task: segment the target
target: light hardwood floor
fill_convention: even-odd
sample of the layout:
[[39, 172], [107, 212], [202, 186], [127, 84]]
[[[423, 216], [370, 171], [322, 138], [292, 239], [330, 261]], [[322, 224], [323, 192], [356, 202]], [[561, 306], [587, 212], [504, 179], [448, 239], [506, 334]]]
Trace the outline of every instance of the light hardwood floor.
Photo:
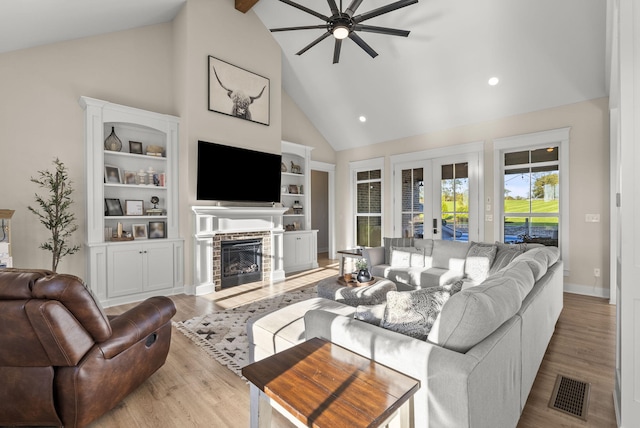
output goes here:
[[[561, 427], [591, 427], [604, 428], [616, 426], [612, 395], [615, 352], [615, 308], [602, 299], [565, 293], [564, 308], [521, 418], [518, 428]], [[213, 359], [174, 328], [171, 348], [166, 364], [146, 382], [111, 411], [93, 423], [91, 427], [249, 427], [249, 388], [247, 383]], [[174, 321], [185, 320], [214, 310], [238, 306], [274, 294], [306, 286], [338, 272], [338, 261], [320, 258], [320, 268], [287, 276], [286, 281], [272, 286], [242, 285], [204, 296], [197, 297], [184, 295], [172, 296], [178, 310]], [[557, 374], [591, 383], [591, 398], [586, 422], [547, 407]], [[121, 313], [133, 305], [124, 305], [105, 309], [108, 314]], [[274, 414], [274, 426], [289, 427], [289, 422]]]

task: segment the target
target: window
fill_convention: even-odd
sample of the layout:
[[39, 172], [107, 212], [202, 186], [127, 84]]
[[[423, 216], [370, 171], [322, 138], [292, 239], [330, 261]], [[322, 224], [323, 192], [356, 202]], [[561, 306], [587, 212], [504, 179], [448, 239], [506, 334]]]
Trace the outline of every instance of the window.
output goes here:
[[441, 165], [440, 191], [441, 199], [441, 211], [442, 235], [441, 239], [446, 240], [469, 241], [469, 165], [466, 161], [465, 163], [447, 164]]
[[424, 199], [425, 195], [424, 170], [423, 168], [415, 168], [413, 169], [403, 169], [401, 172], [402, 177], [401, 192], [401, 227], [404, 237], [424, 238]]
[[535, 242], [551, 246], [558, 246], [559, 217], [559, 167], [558, 146], [552, 146], [547, 148], [504, 153], [503, 239], [508, 243]]
[[496, 236], [505, 243], [539, 243], [560, 248], [565, 265], [568, 271], [568, 225], [564, 223], [568, 217], [568, 178], [569, 128], [555, 130], [495, 140], [496, 184], [495, 193], [498, 218], [496, 222]]
[[357, 169], [352, 166], [355, 188], [355, 234], [356, 245], [370, 247], [382, 245], [382, 173], [381, 162], [379, 168], [372, 167], [371, 161], [364, 161], [368, 165], [367, 169]]

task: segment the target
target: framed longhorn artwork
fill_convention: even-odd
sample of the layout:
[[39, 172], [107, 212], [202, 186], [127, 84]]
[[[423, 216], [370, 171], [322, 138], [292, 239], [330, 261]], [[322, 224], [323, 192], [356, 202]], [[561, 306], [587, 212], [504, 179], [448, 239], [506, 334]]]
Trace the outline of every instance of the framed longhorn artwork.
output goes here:
[[269, 79], [243, 69], [209, 55], [208, 67], [209, 83], [209, 93], [208, 110], [259, 123], [268, 126], [270, 118], [270, 83]]

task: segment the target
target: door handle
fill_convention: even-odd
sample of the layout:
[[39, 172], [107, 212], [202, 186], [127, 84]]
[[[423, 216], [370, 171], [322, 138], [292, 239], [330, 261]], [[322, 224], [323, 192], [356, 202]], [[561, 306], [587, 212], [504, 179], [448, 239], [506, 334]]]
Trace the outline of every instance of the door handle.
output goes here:
[[437, 219], [435, 217], [433, 220], [433, 233], [434, 235], [438, 233], [437, 223]]

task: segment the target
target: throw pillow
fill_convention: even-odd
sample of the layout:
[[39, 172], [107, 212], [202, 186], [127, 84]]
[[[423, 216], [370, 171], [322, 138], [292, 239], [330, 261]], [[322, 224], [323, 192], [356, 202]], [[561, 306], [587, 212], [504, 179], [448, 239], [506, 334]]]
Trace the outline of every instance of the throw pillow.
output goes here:
[[424, 267], [424, 249], [412, 247], [391, 247], [391, 266], [395, 268]]
[[389, 265], [391, 261], [391, 247], [404, 247], [413, 245], [413, 238], [389, 238], [385, 237], [383, 240], [383, 244], [385, 255], [385, 264]]
[[478, 284], [484, 281], [488, 277], [490, 269], [496, 256], [498, 246], [491, 244], [472, 242], [472, 243], [467, 254], [465, 265], [465, 274], [467, 278], [471, 279], [474, 283]]
[[525, 251], [519, 247], [521, 246], [512, 246], [504, 244], [496, 243], [497, 248], [497, 252], [493, 263], [490, 269], [489, 274], [490, 275], [502, 269], [508, 265], [514, 259]]
[[358, 320], [366, 322], [378, 326], [382, 320], [385, 311], [386, 303], [381, 303], [376, 305], [359, 305], [357, 306], [354, 314], [354, 318]]
[[462, 288], [462, 280], [451, 284], [412, 291], [388, 291], [387, 300], [383, 318], [380, 323], [381, 327], [422, 340], [426, 340], [429, 333], [443, 306], [450, 297]]

